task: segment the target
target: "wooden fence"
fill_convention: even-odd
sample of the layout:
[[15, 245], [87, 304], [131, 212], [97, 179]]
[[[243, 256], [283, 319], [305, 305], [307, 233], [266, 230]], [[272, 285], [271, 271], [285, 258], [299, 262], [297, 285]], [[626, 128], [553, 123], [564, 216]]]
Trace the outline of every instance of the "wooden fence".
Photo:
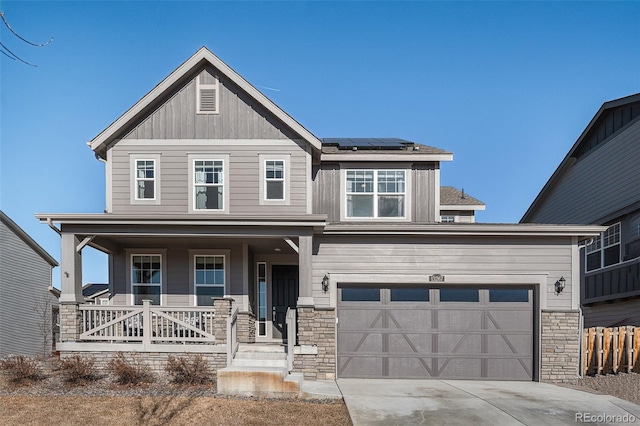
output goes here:
[[640, 327], [627, 326], [609, 328], [599, 327], [588, 328], [583, 330], [583, 374], [591, 375], [626, 372], [640, 372]]

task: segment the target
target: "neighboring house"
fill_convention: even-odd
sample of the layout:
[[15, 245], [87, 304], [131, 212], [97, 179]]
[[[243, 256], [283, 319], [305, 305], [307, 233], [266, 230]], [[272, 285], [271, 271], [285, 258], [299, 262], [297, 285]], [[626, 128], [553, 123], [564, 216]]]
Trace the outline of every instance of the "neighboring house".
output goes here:
[[[276, 353], [287, 342], [286, 370], [316, 379], [340, 377], [387, 377], [573, 381], [578, 375], [579, 352], [578, 241], [598, 235], [602, 227], [582, 226], [458, 223], [441, 223], [441, 216], [453, 217], [454, 222], [474, 222], [474, 211], [484, 209], [483, 203], [454, 189], [440, 186], [440, 163], [454, 157], [445, 150], [400, 139], [348, 138], [318, 139], [207, 49], [203, 47], [88, 144], [106, 169], [106, 211], [98, 214], [37, 214], [42, 222], [57, 225], [62, 236], [61, 356], [132, 350], [154, 363], [173, 353], [202, 353], [217, 370], [219, 391], [229, 392], [228, 378], [260, 357], [267, 344]], [[88, 245], [108, 254], [110, 306], [85, 305], [81, 273], [82, 249]]]
[[589, 242], [581, 250], [581, 302], [583, 307], [585, 327], [597, 326], [640, 325], [640, 93], [604, 103], [592, 119], [522, 218], [521, 223], [596, 224], [607, 226], [607, 230]]
[[82, 288], [82, 292], [85, 302], [85, 303], [97, 305], [109, 305], [109, 299], [110, 295], [109, 290], [109, 284], [97, 284], [87, 283]]
[[52, 342], [52, 308], [57, 302], [47, 289], [51, 286], [52, 268], [59, 264], [22, 229], [2, 211], [0, 211], [0, 359], [12, 354], [35, 356], [42, 356], [50, 353]]

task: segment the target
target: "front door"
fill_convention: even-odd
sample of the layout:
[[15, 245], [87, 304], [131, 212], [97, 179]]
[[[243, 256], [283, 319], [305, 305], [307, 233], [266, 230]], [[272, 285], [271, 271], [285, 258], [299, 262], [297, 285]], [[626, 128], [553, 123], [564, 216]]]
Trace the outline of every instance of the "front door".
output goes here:
[[299, 286], [298, 283], [298, 265], [272, 265], [272, 335], [273, 339], [286, 339], [287, 334], [286, 317], [286, 312], [289, 307], [295, 308], [297, 304]]

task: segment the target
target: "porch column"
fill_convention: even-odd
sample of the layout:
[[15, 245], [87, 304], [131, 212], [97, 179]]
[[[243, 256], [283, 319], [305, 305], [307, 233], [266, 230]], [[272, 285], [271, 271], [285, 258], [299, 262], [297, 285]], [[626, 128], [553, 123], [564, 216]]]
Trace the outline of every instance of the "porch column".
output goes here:
[[297, 303], [298, 306], [314, 306], [312, 274], [312, 259], [313, 235], [301, 235], [299, 238], [299, 297]]
[[225, 344], [227, 340], [227, 318], [231, 315], [233, 299], [229, 297], [224, 297], [220, 298], [214, 298], [214, 328], [215, 344]]
[[82, 262], [81, 251], [78, 249], [80, 241], [75, 234], [63, 232], [61, 236], [61, 294], [59, 300], [62, 303], [83, 303], [84, 299], [82, 295]]

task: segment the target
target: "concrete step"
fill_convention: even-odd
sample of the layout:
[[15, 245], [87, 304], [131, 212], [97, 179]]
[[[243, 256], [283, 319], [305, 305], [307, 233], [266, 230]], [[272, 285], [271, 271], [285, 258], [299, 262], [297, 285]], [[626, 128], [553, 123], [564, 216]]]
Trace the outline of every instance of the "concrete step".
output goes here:
[[241, 343], [238, 347], [238, 353], [243, 352], [271, 353], [286, 353], [285, 346], [277, 344], [255, 344], [253, 343], [249, 344], [245, 343]]
[[278, 367], [287, 368], [287, 359], [272, 359], [250, 358], [240, 358], [236, 357], [232, 362], [232, 366], [243, 367], [254, 367], [258, 368], [265, 367]]
[[269, 367], [251, 367], [231, 366], [217, 371], [217, 390], [218, 394], [263, 397], [297, 397], [300, 391], [302, 382], [302, 374], [294, 374], [288, 375], [287, 368]]
[[282, 352], [247, 352], [249, 351], [242, 352], [238, 351], [235, 356], [235, 359], [242, 359], [265, 360], [287, 360], [287, 354]]

